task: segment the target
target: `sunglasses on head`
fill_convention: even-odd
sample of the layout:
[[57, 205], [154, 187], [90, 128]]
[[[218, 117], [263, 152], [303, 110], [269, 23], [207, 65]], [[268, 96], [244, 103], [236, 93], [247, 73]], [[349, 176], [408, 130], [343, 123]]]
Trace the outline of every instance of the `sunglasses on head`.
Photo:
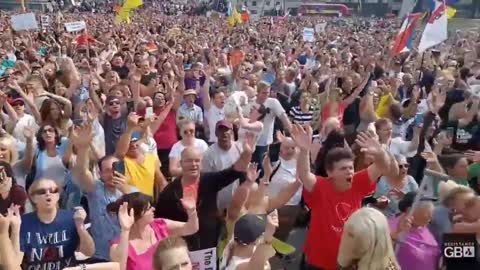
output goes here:
[[58, 187], [56, 188], [44, 188], [38, 189], [34, 191], [32, 191], [32, 195], [46, 195], [48, 193], [52, 194], [56, 194], [59, 193], [59, 189]]

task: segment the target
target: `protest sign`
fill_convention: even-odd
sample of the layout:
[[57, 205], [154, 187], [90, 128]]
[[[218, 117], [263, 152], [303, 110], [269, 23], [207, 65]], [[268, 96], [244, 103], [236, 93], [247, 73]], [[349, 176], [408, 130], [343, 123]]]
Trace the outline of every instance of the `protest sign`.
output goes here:
[[303, 41], [312, 42], [314, 42], [315, 39], [314, 34], [314, 30], [313, 28], [309, 28], [305, 27], [303, 30]]
[[328, 23], [325, 22], [317, 24], [315, 26], [315, 32], [318, 33], [324, 32], [327, 24]]
[[38, 29], [38, 24], [36, 19], [34, 13], [24, 13], [26, 14], [13, 15], [11, 18], [11, 23], [13, 30], [17, 31], [28, 30], [34, 30]]
[[70, 32], [75, 32], [80, 31], [86, 29], [86, 25], [85, 21], [79, 21], [75, 22], [69, 22], [64, 24], [67, 31]]
[[41, 26], [43, 29], [47, 29], [50, 25], [50, 17], [47, 15], [42, 15], [40, 18]]
[[190, 257], [192, 265], [192, 269], [197, 270], [216, 270], [216, 248], [207, 248], [209, 249], [205, 249], [197, 251], [193, 251], [189, 252]]

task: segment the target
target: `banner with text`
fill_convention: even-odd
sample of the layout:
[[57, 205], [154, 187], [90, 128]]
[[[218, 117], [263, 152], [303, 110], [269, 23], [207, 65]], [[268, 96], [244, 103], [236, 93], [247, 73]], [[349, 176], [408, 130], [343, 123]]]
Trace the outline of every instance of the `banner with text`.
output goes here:
[[86, 25], [85, 21], [78, 21], [76, 22], [71, 22], [65, 23], [65, 27], [68, 32], [77, 32], [86, 29]]
[[189, 252], [193, 270], [215, 270], [217, 269], [216, 264], [216, 258], [217, 260], [216, 252], [216, 248], [207, 248], [209, 249], [205, 249], [197, 251], [193, 251]]

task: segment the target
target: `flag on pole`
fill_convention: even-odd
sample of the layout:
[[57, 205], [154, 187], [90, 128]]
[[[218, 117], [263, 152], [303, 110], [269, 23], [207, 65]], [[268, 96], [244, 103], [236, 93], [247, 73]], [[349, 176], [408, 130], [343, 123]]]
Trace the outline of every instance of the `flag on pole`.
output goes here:
[[133, 9], [137, 8], [142, 5], [143, 5], [143, 0], [126, 0], [123, 5], [117, 13], [117, 15], [115, 19], [116, 23], [121, 23], [123, 22], [130, 23], [130, 13]]
[[136, 8], [142, 5], [143, 4], [143, 0], [126, 0], [123, 6], [125, 8], [135, 9]]
[[414, 13], [408, 15], [405, 19], [396, 37], [394, 45], [392, 49], [392, 54], [397, 55], [405, 51], [409, 51], [412, 47], [412, 41], [414, 40], [414, 36], [415, 29], [418, 23], [421, 19], [423, 15], [422, 13]]
[[432, 9], [423, 33], [421, 39], [418, 50], [420, 53], [425, 51], [425, 50], [434, 46], [441, 43], [447, 39], [447, 15], [445, 1], [443, 0], [432, 0]]
[[446, 9], [448, 19], [453, 18], [455, 15], [457, 11], [456, 9], [450, 6], [447, 6], [447, 11]]

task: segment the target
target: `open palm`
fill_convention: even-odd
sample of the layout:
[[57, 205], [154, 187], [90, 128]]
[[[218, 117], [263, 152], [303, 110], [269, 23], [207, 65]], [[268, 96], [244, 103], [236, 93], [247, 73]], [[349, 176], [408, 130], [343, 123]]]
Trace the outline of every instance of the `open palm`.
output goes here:
[[92, 127], [90, 124], [86, 124], [79, 127], [76, 127], [73, 131], [70, 138], [71, 138], [72, 143], [77, 147], [88, 147], [92, 141], [94, 136], [93, 135]]
[[292, 138], [298, 147], [299, 147], [304, 150], [309, 150], [311, 146], [312, 142], [312, 138], [313, 132], [312, 128], [309, 126], [305, 127], [305, 128], [295, 123], [292, 127], [291, 134]]
[[123, 230], [130, 230], [134, 223], [134, 211], [132, 207], [129, 212], [128, 209], [128, 203], [126, 202], [124, 202], [120, 207], [118, 214], [118, 217], [120, 225]]
[[361, 151], [365, 153], [373, 156], [377, 156], [383, 154], [384, 152], [383, 148], [379, 141], [376, 138], [376, 134], [372, 131], [365, 131], [367, 132], [362, 132], [358, 134], [356, 139], [355, 142], [361, 147]]

